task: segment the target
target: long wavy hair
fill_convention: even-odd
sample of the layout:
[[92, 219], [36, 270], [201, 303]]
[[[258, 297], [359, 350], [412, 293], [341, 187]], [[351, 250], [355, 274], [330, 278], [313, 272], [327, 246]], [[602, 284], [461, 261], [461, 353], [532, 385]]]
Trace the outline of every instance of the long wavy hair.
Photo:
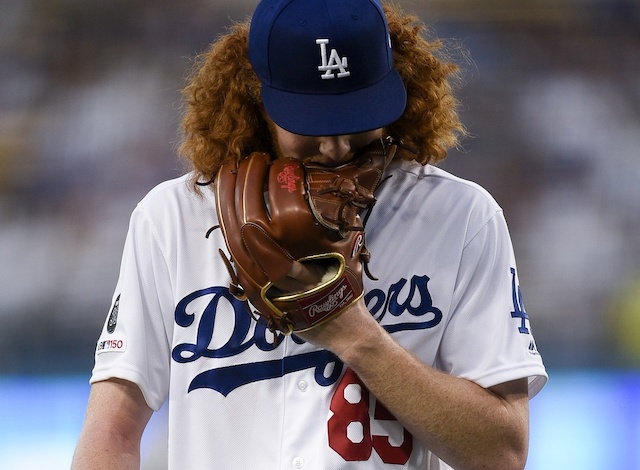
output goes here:
[[[204, 52], [196, 57], [193, 70], [183, 91], [182, 139], [178, 150], [181, 157], [187, 160], [194, 176], [193, 183], [211, 182], [223, 161], [241, 158], [255, 150], [275, 154], [270, 126], [261, 98], [260, 83], [250, 64], [248, 54], [248, 38], [250, 19], [234, 25]], [[447, 49], [440, 39], [427, 39], [429, 30], [416, 16], [405, 14], [398, 6], [385, 4], [384, 9], [388, 22], [394, 57], [394, 63], [407, 88], [407, 106], [402, 116], [385, 129], [386, 134], [403, 140], [406, 145], [415, 149], [416, 153], [402, 152], [398, 158], [414, 159], [422, 164], [436, 163], [446, 158], [448, 149], [457, 146], [461, 137], [467, 135], [458, 115], [459, 102], [453, 94], [461, 83], [460, 68], [448, 55]]]

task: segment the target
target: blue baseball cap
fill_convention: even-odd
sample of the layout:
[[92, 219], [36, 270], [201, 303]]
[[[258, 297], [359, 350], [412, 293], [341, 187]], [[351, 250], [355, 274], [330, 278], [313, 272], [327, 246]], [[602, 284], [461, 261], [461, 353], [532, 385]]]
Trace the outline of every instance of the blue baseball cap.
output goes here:
[[261, 0], [252, 17], [249, 38], [249, 53], [252, 66], [261, 82], [262, 97], [267, 113], [276, 124], [292, 133], [311, 136], [342, 135], [368, 131], [389, 125], [401, 116], [406, 106], [406, 91], [403, 81], [394, 67], [388, 25], [379, 0]]

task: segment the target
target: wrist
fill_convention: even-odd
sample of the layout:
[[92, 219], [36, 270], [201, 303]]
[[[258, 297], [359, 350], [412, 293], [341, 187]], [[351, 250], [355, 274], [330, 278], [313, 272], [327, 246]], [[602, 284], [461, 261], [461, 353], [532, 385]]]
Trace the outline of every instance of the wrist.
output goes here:
[[351, 335], [346, 335], [340, 349], [334, 353], [347, 365], [357, 370], [360, 365], [371, 360], [379, 360], [380, 357], [378, 352], [390, 339], [387, 332], [373, 319], [368, 311], [366, 311], [367, 320], [362, 322]]
[[325, 323], [304, 332], [296, 332], [302, 339], [321, 348], [326, 349], [334, 353], [345, 363], [354, 359], [371, 344], [375, 342], [377, 335], [381, 333], [386, 334], [371, 315], [362, 298], [338, 315]]

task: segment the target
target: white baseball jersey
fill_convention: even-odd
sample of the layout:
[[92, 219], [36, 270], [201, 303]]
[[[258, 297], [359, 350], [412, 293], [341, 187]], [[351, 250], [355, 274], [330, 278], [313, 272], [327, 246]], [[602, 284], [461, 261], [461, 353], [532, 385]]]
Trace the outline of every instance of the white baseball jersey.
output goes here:
[[[172, 469], [336, 470], [341, 469], [450, 469], [413, 438], [335, 356], [289, 335], [277, 342], [263, 324], [256, 322], [228, 292], [229, 276], [217, 250], [226, 250], [220, 229], [204, 236], [217, 222], [213, 192], [206, 188], [202, 197], [189, 190], [187, 176], [160, 184], [143, 199], [132, 214], [113, 305], [98, 342], [92, 382], [117, 377], [137, 383], [150, 407], [157, 410], [169, 399], [169, 464]], [[546, 383], [546, 372], [532, 336], [528, 315], [524, 309], [510, 237], [501, 209], [483, 188], [434, 167], [408, 162], [393, 162], [366, 225], [367, 243], [372, 254], [371, 269], [378, 281], [365, 280], [365, 300], [372, 314], [396, 340], [429, 365], [487, 387], [528, 376], [531, 397]]]

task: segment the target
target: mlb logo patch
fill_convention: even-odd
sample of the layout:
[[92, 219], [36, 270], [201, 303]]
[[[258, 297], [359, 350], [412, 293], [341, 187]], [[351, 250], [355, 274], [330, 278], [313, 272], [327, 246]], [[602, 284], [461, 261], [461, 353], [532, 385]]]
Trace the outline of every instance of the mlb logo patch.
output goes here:
[[108, 336], [110, 337], [107, 339], [100, 339], [97, 344], [96, 351], [96, 355], [108, 352], [125, 352], [127, 348], [127, 343], [125, 337], [121, 335]]

